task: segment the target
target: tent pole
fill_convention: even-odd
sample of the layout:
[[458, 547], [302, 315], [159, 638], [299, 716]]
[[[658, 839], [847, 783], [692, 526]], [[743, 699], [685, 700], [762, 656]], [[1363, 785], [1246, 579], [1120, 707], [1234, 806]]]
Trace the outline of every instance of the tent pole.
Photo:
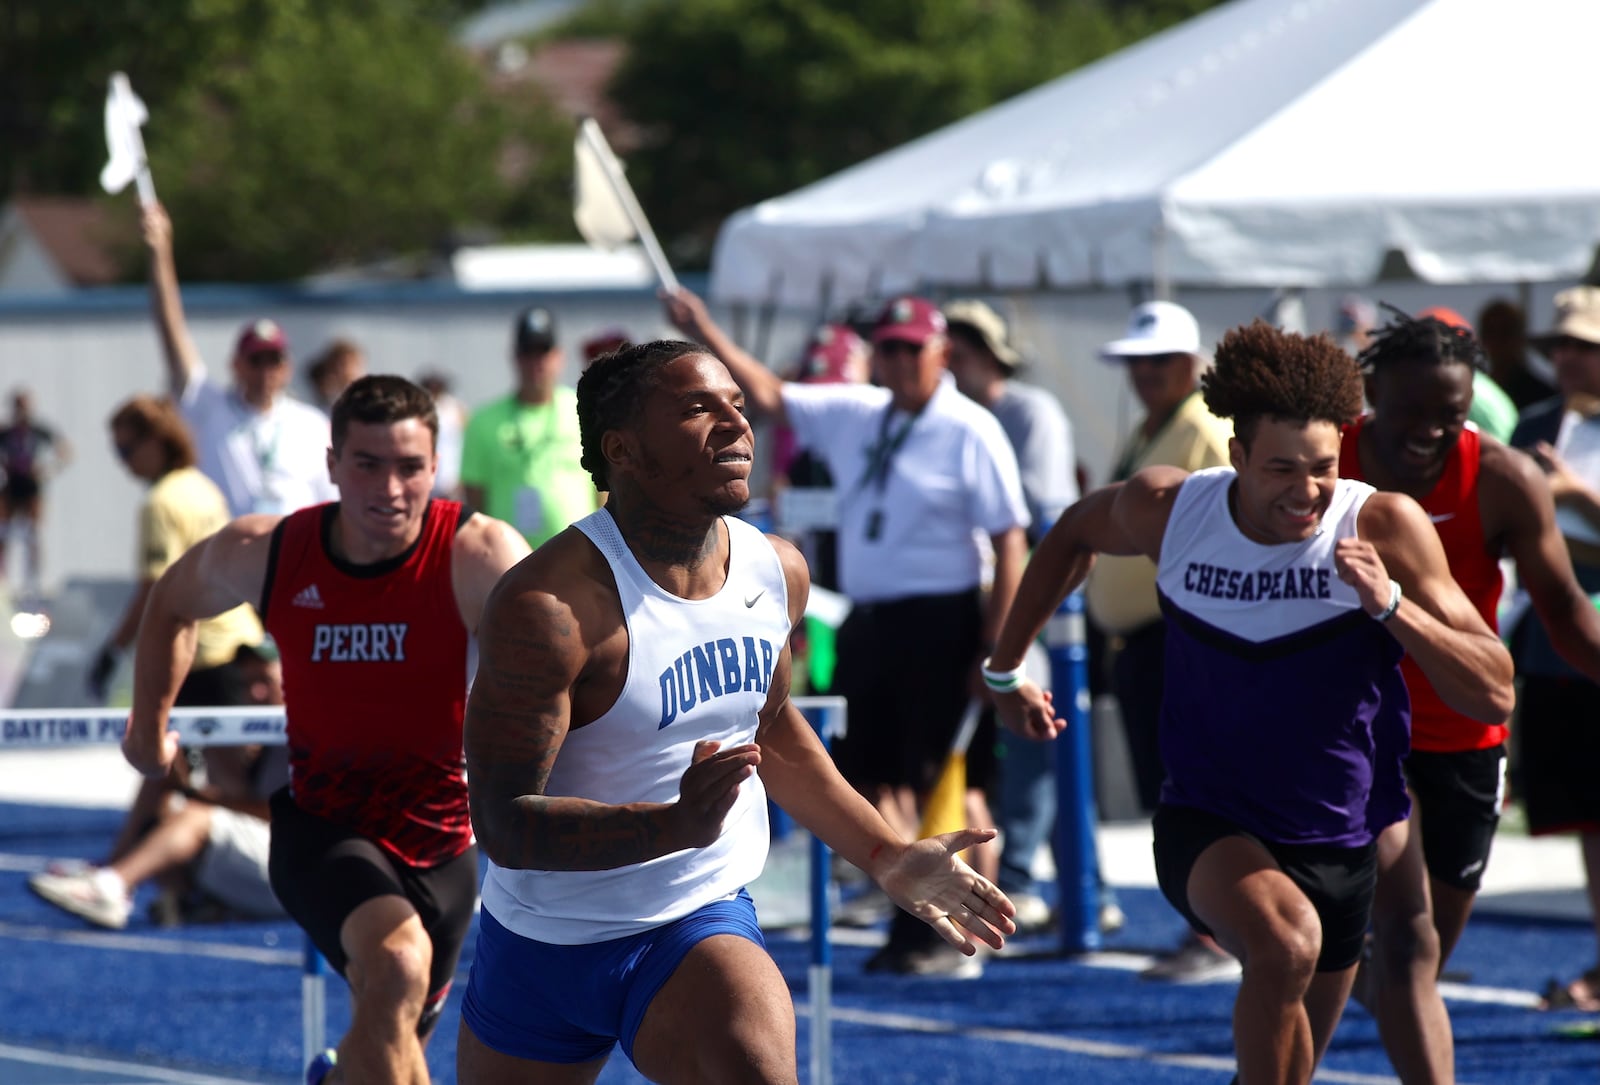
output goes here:
[[1152, 284], [1155, 299], [1170, 301], [1172, 297], [1170, 270], [1168, 264], [1168, 232], [1164, 223], [1158, 222], [1152, 230]]

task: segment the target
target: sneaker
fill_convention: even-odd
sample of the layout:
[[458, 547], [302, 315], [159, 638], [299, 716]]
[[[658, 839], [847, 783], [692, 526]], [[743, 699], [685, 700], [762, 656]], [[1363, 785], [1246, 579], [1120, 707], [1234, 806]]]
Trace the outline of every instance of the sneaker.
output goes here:
[[1029, 934], [1049, 930], [1053, 924], [1053, 913], [1048, 903], [1038, 894], [1026, 890], [1008, 894], [1015, 909], [1013, 920], [1019, 934]]
[[1141, 972], [1141, 978], [1176, 983], [1202, 983], [1239, 976], [1241, 969], [1239, 962], [1229, 954], [1197, 938], [1186, 938], [1180, 947]]
[[118, 930], [126, 928], [132, 908], [131, 899], [117, 876], [108, 870], [92, 870], [76, 874], [58, 875], [46, 871], [33, 874], [28, 880], [29, 888], [47, 902], [102, 927]]
[[337, 1063], [337, 1053], [335, 1049], [329, 1048], [315, 1056], [307, 1066], [305, 1076], [306, 1085], [321, 1085], [332, 1069]]
[[1119, 932], [1126, 926], [1126, 915], [1117, 903], [1113, 900], [1107, 900], [1100, 905], [1098, 913], [1098, 923], [1100, 931], [1104, 934], [1114, 934]]
[[952, 979], [973, 979], [981, 977], [984, 967], [984, 958], [992, 952], [987, 946], [980, 945], [977, 953], [970, 957], [942, 940], [933, 945], [909, 947], [885, 945], [866, 962], [864, 970], [870, 973], [936, 977]]
[[941, 941], [934, 945], [913, 950], [905, 955], [898, 970], [900, 974], [908, 975], [940, 977], [950, 979], [976, 979], [983, 975], [985, 958], [992, 952], [987, 946], [979, 945], [978, 950], [973, 956], [967, 956], [955, 947]]
[[95, 865], [86, 860], [74, 858], [52, 859], [46, 865], [44, 869], [47, 873], [60, 876], [75, 875], [90, 872], [95, 869]]
[[875, 887], [843, 902], [833, 910], [831, 918], [834, 924], [842, 927], [859, 928], [873, 927], [891, 918], [896, 908], [881, 890]]

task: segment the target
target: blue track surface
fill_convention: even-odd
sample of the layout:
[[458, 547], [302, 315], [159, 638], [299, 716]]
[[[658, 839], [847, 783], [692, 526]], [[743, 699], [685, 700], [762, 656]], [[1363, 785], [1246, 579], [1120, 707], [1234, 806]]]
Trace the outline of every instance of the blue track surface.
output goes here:
[[[0, 1083], [7, 1085], [98, 1085], [288, 1083], [300, 1080], [300, 937], [289, 923], [237, 923], [161, 932], [144, 921], [141, 908], [126, 933], [95, 931], [35, 899], [24, 886], [26, 871], [48, 856], [98, 855], [118, 826], [118, 813], [0, 804]], [[1142, 982], [1133, 971], [1054, 956], [1048, 939], [1018, 942], [1019, 955], [992, 960], [981, 980], [898, 979], [862, 974], [869, 947], [841, 945], [835, 951], [834, 1080], [842, 1085], [1093, 1081], [1225, 1085], [1233, 1071], [1229, 1027], [1235, 985], [1173, 986]], [[1600, 1043], [1559, 1038], [1553, 1028], [1585, 1021], [1575, 1013], [1543, 1013], [1518, 1005], [1555, 975], [1570, 976], [1594, 958], [1593, 933], [1581, 923], [1475, 918], [1451, 965], [1464, 997], [1451, 1000], [1460, 1082], [1530, 1085], [1591, 1085], [1600, 1079]], [[1374, 1082], [1393, 1080], [1370, 1017], [1353, 1006], [1340, 1027], [1319, 1081]], [[1171, 946], [1182, 932], [1179, 921], [1153, 890], [1122, 890], [1129, 926], [1106, 947], [1134, 952]], [[774, 935], [771, 949], [795, 990], [803, 1080], [807, 1079], [806, 943]], [[435, 1082], [451, 1083], [460, 983], [428, 1054]], [[329, 979], [328, 1035], [336, 1038], [349, 1016], [341, 982]], [[642, 1081], [618, 1053], [599, 1079], [608, 1085]]]

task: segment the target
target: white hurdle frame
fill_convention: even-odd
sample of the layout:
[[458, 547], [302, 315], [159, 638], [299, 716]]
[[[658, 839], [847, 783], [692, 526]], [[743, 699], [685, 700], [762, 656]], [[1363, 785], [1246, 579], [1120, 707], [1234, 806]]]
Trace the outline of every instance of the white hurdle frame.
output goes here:
[[[830, 850], [813, 836], [810, 855], [811, 912], [810, 933], [811, 959], [808, 969], [808, 989], [811, 1005], [810, 1065], [812, 1085], [832, 1085], [831, 1013], [832, 961], [830, 898]], [[0, 709], [0, 753], [10, 749], [37, 749], [121, 743], [128, 712], [112, 708]], [[281, 706], [173, 708], [169, 715], [169, 730], [176, 732], [181, 745], [193, 747], [284, 743], [286, 731], [285, 711]], [[326, 962], [306, 936], [302, 974], [302, 1033], [303, 1063], [326, 1048]], [[792, 698], [826, 744], [845, 733], [848, 713], [845, 699], [836, 695]]]

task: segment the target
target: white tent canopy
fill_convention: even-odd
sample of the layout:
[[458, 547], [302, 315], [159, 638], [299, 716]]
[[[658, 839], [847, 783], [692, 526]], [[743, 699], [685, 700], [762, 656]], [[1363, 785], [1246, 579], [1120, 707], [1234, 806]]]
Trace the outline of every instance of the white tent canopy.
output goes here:
[[714, 254], [711, 293], [720, 301], [765, 301], [807, 306], [922, 287], [992, 291], [1089, 288], [1138, 283], [1191, 286], [1324, 286], [1372, 282], [1396, 252], [1419, 278], [1438, 283], [1545, 281], [1583, 277], [1600, 242], [1600, 144], [1591, 121], [1593, 50], [1600, 37], [1600, 0], [1237, 0], [1105, 59], [805, 188], [738, 213], [724, 226]]

